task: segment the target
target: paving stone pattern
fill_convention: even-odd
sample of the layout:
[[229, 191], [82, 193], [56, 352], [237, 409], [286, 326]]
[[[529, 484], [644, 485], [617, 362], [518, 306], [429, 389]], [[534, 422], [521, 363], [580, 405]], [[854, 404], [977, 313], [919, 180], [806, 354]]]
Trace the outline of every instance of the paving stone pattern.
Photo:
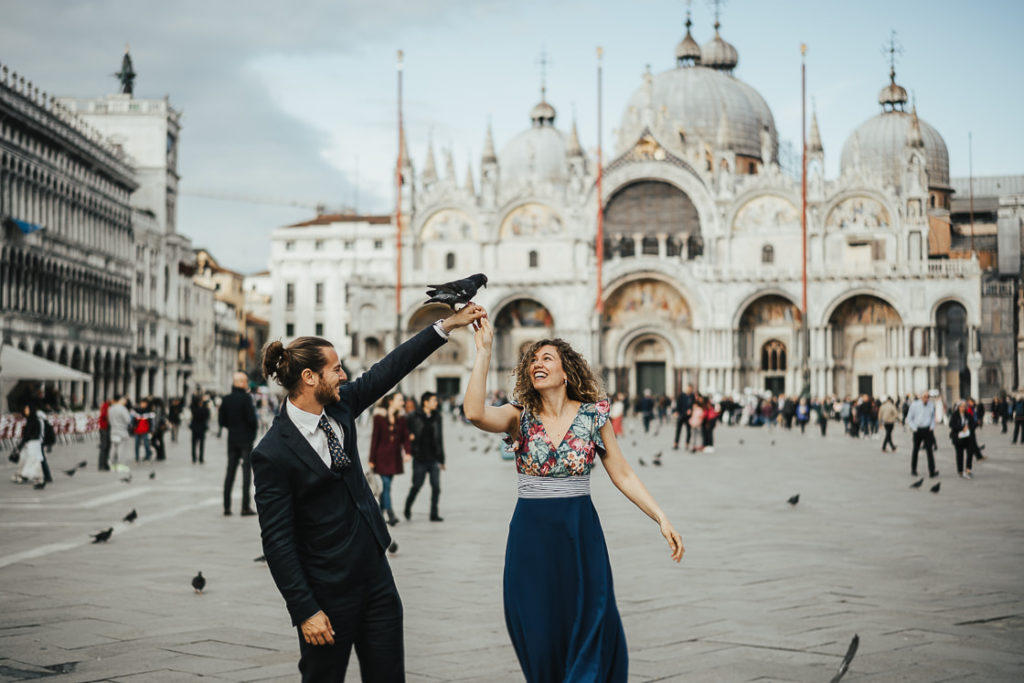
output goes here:
[[[717, 429], [718, 452], [693, 455], [671, 450], [669, 425], [646, 436], [634, 420], [622, 444], [628, 457], [682, 534], [687, 550], [683, 564], [674, 565], [656, 526], [614, 489], [601, 468], [595, 470], [593, 495], [609, 544], [618, 602], [630, 647], [630, 681], [829, 681], [855, 632], [861, 646], [846, 681], [1021, 681], [1024, 673], [1024, 449], [990, 426], [983, 431], [988, 459], [976, 467], [974, 481], [957, 479], [949, 442], [940, 434], [941, 493], [909, 489], [909, 434], [897, 430], [898, 453], [882, 455], [879, 440], [816, 435], [743, 427]], [[43, 491], [13, 484], [6, 466], [0, 493], [0, 681], [297, 681], [298, 639], [265, 565], [252, 561], [262, 553], [257, 519], [236, 516], [224, 517], [220, 501], [226, 442], [210, 435], [206, 466], [191, 465], [183, 435], [166, 462], [136, 466], [131, 484], [95, 470], [95, 443], [60, 446], [50, 458], [58, 480]], [[513, 468], [499, 456], [498, 439], [450, 421], [445, 428], [450, 464], [442, 479], [442, 523], [427, 522], [429, 491], [422, 492], [412, 519], [393, 529], [400, 550], [391, 560], [405, 607], [408, 681], [522, 681], [504, 626], [501, 579], [507, 525], [515, 500]], [[189, 580], [200, 569], [209, 581], [204, 595], [194, 594]], [[113, 525], [111, 542], [92, 545], [88, 534]], [[411, 476], [395, 478], [396, 509], [404, 500]], [[60, 472], [83, 458], [90, 464], [71, 478]], [[134, 507], [140, 516], [133, 525], [119, 521]], [[656, 450], [664, 451], [661, 468], [651, 465]], [[359, 680], [354, 655], [348, 679]], [[785, 501], [799, 491], [796, 508]]]

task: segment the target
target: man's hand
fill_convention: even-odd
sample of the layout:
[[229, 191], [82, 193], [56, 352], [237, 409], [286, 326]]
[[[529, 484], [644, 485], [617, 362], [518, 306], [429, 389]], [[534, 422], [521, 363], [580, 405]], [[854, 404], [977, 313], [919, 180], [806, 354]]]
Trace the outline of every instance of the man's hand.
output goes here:
[[334, 631], [328, 618], [322, 609], [301, 624], [301, 631], [306, 642], [311, 645], [334, 645]]
[[454, 328], [464, 327], [486, 316], [486, 312], [484, 308], [474, 303], [470, 302], [457, 312], [445, 319], [442, 323], [445, 332], [451, 332]]

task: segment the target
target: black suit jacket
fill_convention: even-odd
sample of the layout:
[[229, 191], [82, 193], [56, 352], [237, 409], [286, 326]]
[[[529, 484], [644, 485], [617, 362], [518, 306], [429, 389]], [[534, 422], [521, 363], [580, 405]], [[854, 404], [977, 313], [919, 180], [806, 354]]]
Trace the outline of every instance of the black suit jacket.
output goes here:
[[226, 428], [228, 432], [228, 447], [236, 446], [250, 448], [255, 439], [258, 426], [258, 420], [254, 404], [251, 396], [245, 389], [233, 387], [231, 393], [223, 398], [219, 409], [218, 420], [220, 426]]
[[355, 418], [391, 390], [398, 382], [445, 342], [431, 326], [396, 348], [357, 379], [340, 387], [340, 400], [324, 409], [343, 429], [343, 446], [353, 465], [340, 473], [331, 472], [288, 416], [288, 401], [284, 402], [272, 426], [251, 454], [263, 547], [269, 569], [287, 605], [294, 625], [300, 624], [325, 606], [352, 595], [379, 569], [381, 557], [392, 542], [379, 507], [365, 479], [357, 446]]

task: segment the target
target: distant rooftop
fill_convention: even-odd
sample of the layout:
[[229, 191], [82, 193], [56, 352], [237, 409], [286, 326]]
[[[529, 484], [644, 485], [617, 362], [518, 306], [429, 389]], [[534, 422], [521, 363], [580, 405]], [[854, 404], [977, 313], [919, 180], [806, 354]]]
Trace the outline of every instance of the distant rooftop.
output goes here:
[[372, 224], [377, 225], [390, 224], [394, 218], [390, 215], [363, 215], [334, 213], [336, 214], [321, 214], [310, 220], [286, 226], [290, 228], [299, 227], [321, 226], [337, 223], [355, 222]]
[[[1024, 194], [1024, 175], [1006, 175], [1002, 176], [977, 176], [973, 178], [973, 192], [975, 199], [979, 197], [995, 197], [1007, 195]], [[958, 199], [967, 199], [970, 193], [969, 182], [969, 177], [955, 177], [950, 179], [950, 183], [953, 188]]]

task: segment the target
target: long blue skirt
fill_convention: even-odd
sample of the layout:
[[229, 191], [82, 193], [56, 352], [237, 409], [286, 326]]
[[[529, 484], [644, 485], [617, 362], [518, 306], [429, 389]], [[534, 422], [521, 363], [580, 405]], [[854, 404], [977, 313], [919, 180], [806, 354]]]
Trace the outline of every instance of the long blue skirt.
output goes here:
[[613, 582], [606, 544], [597, 513], [589, 495], [565, 498], [519, 499], [509, 528], [504, 575], [504, 604], [507, 629], [528, 683], [585, 682], [618, 682], [627, 680], [628, 654], [624, 632], [614, 597]]

